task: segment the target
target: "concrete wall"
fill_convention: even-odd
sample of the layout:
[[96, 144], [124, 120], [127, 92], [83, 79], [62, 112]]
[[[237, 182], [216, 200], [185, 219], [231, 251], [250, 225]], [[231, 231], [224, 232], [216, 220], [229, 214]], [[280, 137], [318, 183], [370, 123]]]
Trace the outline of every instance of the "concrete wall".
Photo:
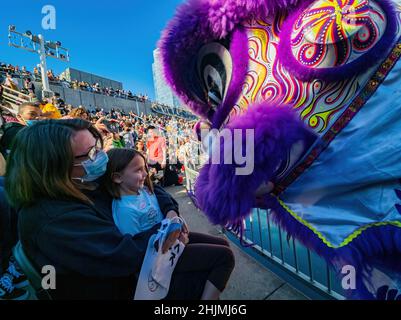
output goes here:
[[65, 71], [65, 75], [67, 75], [67, 80], [70, 81], [75, 80], [87, 82], [92, 85], [92, 84], [97, 83], [102, 87], [110, 87], [114, 89], [123, 89], [123, 87], [122, 83], [114, 80], [109, 79], [89, 73], [75, 69], [71, 68], [69, 68]]
[[[66, 104], [70, 104], [75, 107], [81, 105], [88, 109], [93, 109], [97, 107], [102, 108], [108, 112], [111, 108], [120, 109], [126, 112], [130, 112], [131, 111], [138, 114], [144, 113], [145, 114], [151, 114], [151, 101], [142, 102], [134, 100], [131, 100], [114, 97], [78, 90], [71, 89], [56, 85], [51, 84], [50, 87], [53, 92], [59, 93], [61, 98], [65, 101]], [[36, 92], [36, 96], [41, 97], [42, 84], [39, 82], [35, 82]]]

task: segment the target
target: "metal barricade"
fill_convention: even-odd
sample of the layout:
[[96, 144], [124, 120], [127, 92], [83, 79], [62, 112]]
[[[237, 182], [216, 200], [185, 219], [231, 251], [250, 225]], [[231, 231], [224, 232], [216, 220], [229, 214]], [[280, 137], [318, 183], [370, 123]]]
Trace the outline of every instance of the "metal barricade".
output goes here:
[[[253, 209], [252, 213], [244, 221], [244, 231], [241, 240], [237, 234], [227, 230], [223, 230], [229, 239], [240, 246], [241, 242], [252, 246], [242, 246], [241, 249], [252, 256], [284, 280], [308, 297], [312, 299], [335, 299], [340, 300], [344, 299], [344, 293], [339, 281], [334, 272], [324, 260], [315, 253], [308, 249], [294, 238], [289, 238], [286, 232], [271, 222], [269, 211], [260, 209]], [[198, 172], [185, 166], [186, 180], [186, 186], [188, 194], [197, 206], [194, 187]]]

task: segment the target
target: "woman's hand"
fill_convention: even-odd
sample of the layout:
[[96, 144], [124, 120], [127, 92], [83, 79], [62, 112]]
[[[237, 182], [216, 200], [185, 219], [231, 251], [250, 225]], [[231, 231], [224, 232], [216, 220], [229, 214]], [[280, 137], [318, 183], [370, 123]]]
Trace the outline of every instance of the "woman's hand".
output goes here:
[[100, 117], [93, 126], [103, 135], [108, 135], [106, 134], [110, 133], [106, 126], [103, 122], [103, 120], [106, 118], [104, 117]]

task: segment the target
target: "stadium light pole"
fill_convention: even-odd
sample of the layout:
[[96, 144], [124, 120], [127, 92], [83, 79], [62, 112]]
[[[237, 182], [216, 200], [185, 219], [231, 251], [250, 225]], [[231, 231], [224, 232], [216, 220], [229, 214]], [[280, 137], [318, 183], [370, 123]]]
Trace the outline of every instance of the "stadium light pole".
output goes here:
[[16, 31], [16, 27], [13, 25], [9, 25], [9, 45], [18, 48], [23, 49], [30, 52], [37, 53], [40, 58], [40, 63], [42, 83], [42, 94], [43, 98], [48, 98], [53, 96], [53, 93], [50, 88], [49, 81], [47, 75], [47, 65], [46, 58], [51, 57], [64, 62], [69, 62], [69, 53], [68, 49], [61, 47], [61, 43], [59, 41], [55, 42], [45, 41], [43, 35], [34, 35], [29, 31], [22, 33]]
[[[41, 33], [38, 37], [40, 42], [40, 47], [38, 51], [40, 58], [41, 73], [43, 89], [44, 92], [51, 92], [50, 88], [49, 81], [47, 74], [46, 52], [45, 49], [43, 35], [42, 37]], [[43, 94], [44, 97], [47, 94]]]

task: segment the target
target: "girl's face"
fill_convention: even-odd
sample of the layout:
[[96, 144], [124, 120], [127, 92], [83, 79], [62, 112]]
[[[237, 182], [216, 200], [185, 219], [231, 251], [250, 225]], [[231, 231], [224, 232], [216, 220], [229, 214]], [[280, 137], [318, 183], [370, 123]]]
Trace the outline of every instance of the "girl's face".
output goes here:
[[130, 194], [137, 193], [139, 189], [141, 189], [144, 185], [145, 180], [148, 174], [146, 169], [145, 162], [142, 157], [137, 155], [130, 162], [124, 170], [119, 173], [116, 173], [113, 178], [113, 182], [120, 184], [120, 189], [122, 194]]

